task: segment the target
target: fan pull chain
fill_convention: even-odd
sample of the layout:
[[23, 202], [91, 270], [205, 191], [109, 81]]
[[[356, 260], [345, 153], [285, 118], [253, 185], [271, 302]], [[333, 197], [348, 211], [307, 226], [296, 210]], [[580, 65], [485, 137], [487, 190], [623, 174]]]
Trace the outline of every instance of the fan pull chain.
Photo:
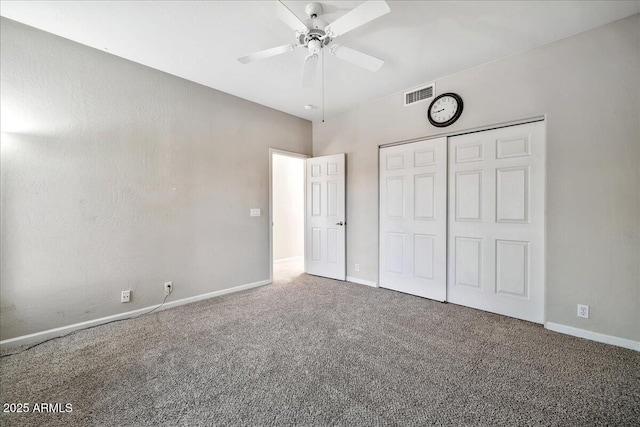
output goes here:
[[324, 49], [322, 49], [322, 123], [326, 122], [325, 121], [325, 70], [325, 66]]

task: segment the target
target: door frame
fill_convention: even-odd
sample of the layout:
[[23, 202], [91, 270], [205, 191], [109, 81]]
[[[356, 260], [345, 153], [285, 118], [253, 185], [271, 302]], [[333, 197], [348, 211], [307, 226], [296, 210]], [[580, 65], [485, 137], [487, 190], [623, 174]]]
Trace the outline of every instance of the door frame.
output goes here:
[[[277, 154], [282, 156], [306, 160], [312, 156], [310, 155], [272, 148], [269, 148], [269, 231], [269, 283], [273, 283], [273, 156]], [[306, 219], [306, 172], [302, 177], [303, 179], [304, 195], [303, 196], [305, 217], [303, 226], [304, 252], [303, 256], [305, 261], [304, 270], [306, 271]]]
[[[544, 163], [545, 165], [543, 202], [545, 207], [543, 218], [544, 222], [543, 241], [543, 248], [544, 252], [543, 259], [544, 268], [543, 275], [543, 324], [546, 328], [547, 320], [547, 298], [548, 294], [547, 289], [547, 236], [548, 232], [547, 225], [547, 210], [548, 202], [547, 179], [548, 154], [546, 150], [548, 147], [548, 119], [546, 114], [532, 117], [470, 128], [449, 132], [444, 132], [436, 134], [388, 143], [378, 145], [378, 153], [377, 157], [378, 165], [378, 225], [377, 229], [378, 237], [378, 286], [379, 288], [381, 259], [380, 254], [381, 250], [380, 245], [380, 220], [381, 216], [380, 207], [380, 149], [398, 145], [403, 145], [443, 137], [447, 137], [447, 151], [449, 146], [448, 138], [458, 136], [479, 132], [514, 126], [541, 121], [545, 122], [544, 134], [545, 154]], [[449, 204], [448, 195], [448, 189], [449, 183], [447, 178], [447, 208]], [[447, 237], [449, 232], [449, 225], [447, 220]], [[447, 276], [447, 290], [449, 279]], [[447, 254], [449, 249], [447, 241]], [[447, 267], [449, 262], [447, 258]]]

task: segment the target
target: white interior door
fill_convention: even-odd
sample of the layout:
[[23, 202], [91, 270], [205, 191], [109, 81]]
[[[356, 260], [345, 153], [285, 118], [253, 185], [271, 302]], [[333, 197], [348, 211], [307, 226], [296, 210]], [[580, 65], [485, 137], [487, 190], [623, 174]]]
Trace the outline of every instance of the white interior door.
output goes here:
[[446, 299], [446, 270], [447, 192], [447, 142], [445, 137], [380, 149], [380, 261], [379, 282], [381, 287], [441, 301]]
[[306, 271], [310, 274], [341, 280], [346, 280], [346, 234], [345, 165], [345, 153], [306, 159], [306, 234], [305, 243]]
[[449, 266], [447, 300], [454, 303], [539, 323], [544, 322], [544, 196], [545, 174], [545, 128], [543, 121], [449, 138]]

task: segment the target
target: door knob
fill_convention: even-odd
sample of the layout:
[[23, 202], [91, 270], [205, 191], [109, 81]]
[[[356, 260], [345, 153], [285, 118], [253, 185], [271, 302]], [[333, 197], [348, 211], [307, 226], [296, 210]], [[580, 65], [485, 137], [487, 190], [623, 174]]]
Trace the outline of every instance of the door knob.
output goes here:
[[339, 222], [337, 223], [336, 224], [336, 225], [341, 226], [345, 225], [342, 223], [344, 222]]

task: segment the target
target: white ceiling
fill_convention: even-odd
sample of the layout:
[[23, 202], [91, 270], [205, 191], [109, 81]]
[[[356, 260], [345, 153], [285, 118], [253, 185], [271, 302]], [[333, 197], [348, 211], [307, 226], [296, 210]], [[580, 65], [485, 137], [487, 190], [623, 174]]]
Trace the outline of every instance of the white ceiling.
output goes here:
[[[304, 104], [323, 105], [319, 72], [315, 87], [304, 89], [299, 87], [305, 53], [302, 49], [257, 63], [243, 65], [237, 62], [236, 57], [264, 49], [294, 42], [293, 31], [276, 17], [273, 1], [257, 1], [6, 1], [0, 2], [0, 15], [104, 51], [309, 120], [321, 118], [321, 110], [304, 111]], [[391, 1], [390, 13], [339, 38], [339, 43], [362, 51], [387, 61], [379, 72], [371, 73], [327, 54], [325, 70], [325, 107], [327, 116], [353, 108], [370, 100], [408, 89], [466, 69], [539, 46], [640, 12], [640, 1]], [[321, 17], [330, 23], [363, 1], [322, 1], [326, 14]], [[304, 9], [307, 2], [283, 1], [299, 18], [305, 19]]]

